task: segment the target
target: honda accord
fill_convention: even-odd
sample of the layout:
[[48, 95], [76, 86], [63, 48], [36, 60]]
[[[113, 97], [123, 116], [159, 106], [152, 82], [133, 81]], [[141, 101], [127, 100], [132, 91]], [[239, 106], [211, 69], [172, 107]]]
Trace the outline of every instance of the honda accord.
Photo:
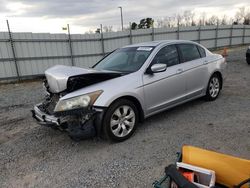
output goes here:
[[226, 64], [225, 58], [218, 54], [214, 54], [200, 44], [191, 41], [175, 40], [169, 40], [165, 41], [155, 41], [131, 45], [120, 48], [107, 55], [91, 68], [82, 68], [71, 66], [65, 66], [59, 65], [52, 67], [45, 71], [45, 77], [44, 86], [47, 93], [43, 102], [34, 106], [32, 113], [37, 122], [43, 125], [54, 127], [67, 131], [72, 139], [78, 140], [91, 137], [95, 135], [99, 136], [103, 136], [113, 141], [123, 141], [127, 139], [134, 133], [139, 122], [155, 114], [194, 99], [202, 97], [209, 101], [215, 100], [219, 95], [223, 85], [224, 71]]

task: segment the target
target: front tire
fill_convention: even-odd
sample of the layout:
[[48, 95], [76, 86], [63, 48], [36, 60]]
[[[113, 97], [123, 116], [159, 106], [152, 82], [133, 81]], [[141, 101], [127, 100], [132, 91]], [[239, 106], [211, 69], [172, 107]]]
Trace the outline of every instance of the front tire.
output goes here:
[[111, 105], [107, 110], [104, 117], [103, 124], [103, 131], [105, 135], [105, 137], [112, 141], [119, 142], [123, 141], [127, 139], [132, 136], [132, 135], [135, 131], [138, 123], [138, 111], [134, 103], [126, 99], [121, 99], [111, 104]]
[[215, 100], [219, 95], [220, 93], [222, 81], [218, 74], [213, 74], [210, 79], [207, 87], [206, 96], [205, 95], [206, 100], [211, 101]]

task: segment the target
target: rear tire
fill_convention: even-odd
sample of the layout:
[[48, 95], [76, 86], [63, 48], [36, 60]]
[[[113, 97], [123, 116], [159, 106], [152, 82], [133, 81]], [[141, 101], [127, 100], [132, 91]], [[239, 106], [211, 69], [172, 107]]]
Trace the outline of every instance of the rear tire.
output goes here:
[[118, 142], [124, 141], [125, 140], [132, 136], [132, 135], [135, 131], [138, 124], [139, 116], [138, 110], [132, 101], [125, 99], [121, 99], [111, 104], [111, 105], [107, 110], [104, 116], [103, 123], [103, 132], [105, 137], [111, 141]]
[[222, 81], [219, 75], [217, 74], [213, 74], [209, 80], [206, 93], [205, 99], [209, 101], [213, 101], [219, 96], [222, 85]]

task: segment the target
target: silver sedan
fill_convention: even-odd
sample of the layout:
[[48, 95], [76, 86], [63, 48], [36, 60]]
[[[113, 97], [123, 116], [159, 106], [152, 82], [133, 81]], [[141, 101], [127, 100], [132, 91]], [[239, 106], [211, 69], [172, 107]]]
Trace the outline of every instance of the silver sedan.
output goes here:
[[33, 116], [40, 124], [59, 128], [60, 129], [67, 130], [73, 139], [78, 140], [91, 137], [95, 135], [104, 136], [113, 141], [122, 141], [130, 137], [134, 132], [139, 122], [155, 114], [194, 99], [202, 97], [209, 101], [215, 100], [218, 96], [222, 88], [224, 75], [223, 73], [226, 66], [226, 60], [220, 55], [211, 53], [210, 51], [201, 45], [191, 41], [169, 40], [167, 41], [155, 41], [131, 45], [120, 48], [107, 55], [91, 68], [87, 69], [83, 68], [58, 65], [48, 69], [45, 73], [46, 78], [44, 85], [47, 91], [47, 95], [42, 103], [35, 105], [32, 111]]

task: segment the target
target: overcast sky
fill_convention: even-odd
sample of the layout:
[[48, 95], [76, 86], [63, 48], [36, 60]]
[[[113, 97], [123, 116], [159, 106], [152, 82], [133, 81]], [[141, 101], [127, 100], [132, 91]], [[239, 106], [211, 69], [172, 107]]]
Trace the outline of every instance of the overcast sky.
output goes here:
[[233, 17], [239, 7], [250, 7], [249, 0], [208, 0], [204, 1], [200, 0], [155, 0], [151, 1], [141, 0], [0, 0], [0, 30], [2, 31], [7, 29], [6, 24], [6, 19], [9, 20], [12, 31], [37, 32], [43, 32], [58, 33], [63, 32], [62, 27], [70, 24], [72, 34], [73, 33], [82, 33], [97, 28], [101, 23], [104, 25], [113, 25], [114, 29], [120, 29], [120, 11], [117, 6], [123, 6], [124, 25], [128, 25], [129, 22], [139, 22], [139, 20], [145, 17], [151, 17], [155, 20], [160, 19], [166, 16], [171, 16], [174, 14], [179, 14], [186, 10], [194, 11], [198, 15], [205, 11], [209, 17], [211, 14], [222, 16], [225, 14], [229, 17]]

